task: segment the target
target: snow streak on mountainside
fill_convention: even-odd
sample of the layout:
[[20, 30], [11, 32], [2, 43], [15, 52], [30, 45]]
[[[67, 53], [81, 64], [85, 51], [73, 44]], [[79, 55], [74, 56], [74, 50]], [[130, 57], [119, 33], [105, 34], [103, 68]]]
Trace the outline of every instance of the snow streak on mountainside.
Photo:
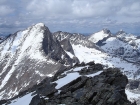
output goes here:
[[24, 90], [32, 86], [38, 82], [42, 80], [48, 75], [54, 73], [61, 68], [68, 65], [72, 65], [75, 61], [69, 57], [69, 56], [63, 49], [58, 41], [52, 37], [52, 35], [49, 30], [44, 24], [40, 23], [39, 23], [23, 31], [20, 31], [8, 37], [5, 41], [0, 44], [0, 95], [0, 99], [13, 97], [14, 96], [18, 94], [19, 92]]

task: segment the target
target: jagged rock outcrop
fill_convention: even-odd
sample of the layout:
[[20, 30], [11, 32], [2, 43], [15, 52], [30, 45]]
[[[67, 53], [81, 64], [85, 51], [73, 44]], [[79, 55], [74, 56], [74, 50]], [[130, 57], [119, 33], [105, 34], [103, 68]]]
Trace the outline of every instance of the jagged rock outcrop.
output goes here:
[[[131, 105], [131, 104], [127, 99], [125, 92], [125, 87], [128, 81], [126, 76], [122, 75], [119, 70], [108, 69], [104, 71], [99, 75], [95, 77], [90, 77], [82, 76], [73, 81], [61, 88], [59, 89], [61, 90], [60, 94], [57, 95], [52, 97], [49, 97], [48, 104], [58, 104], [75, 105], [73, 104], [80, 105], [90, 105], [88, 104], [95, 105]], [[97, 70], [96, 68], [95, 70]]]
[[69, 40], [71, 44], [77, 45], [81, 44], [79, 45], [85, 46], [91, 48], [96, 47], [95, 44], [88, 40], [88, 37], [85, 36], [81, 34], [77, 33], [72, 33], [74, 34], [66, 32], [59, 31], [54, 33], [53, 32], [53, 36], [57, 38], [57, 40], [61, 41], [65, 39], [68, 39]]
[[[30, 101], [30, 105], [56, 105], [60, 104], [71, 105], [135, 105], [137, 104], [133, 104], [127, 100], [127, 97], [125, 93], [125, 88], [128, 82], [128, 81], [127, 77], [120, 72], [120, 70], [114, 68], [104, 69], [103, 71], [103, 66], [100, 64], [96, 64], [93, 62], [91, 62], [87, 64], [82, 63], [81, 65], [77, 64], [72, 68], [67, 69], [60, 72], [58, 71], [54, 77], [44, 79], [40, 84], [36, 85], [28, 90], [28, 92], [26, 90], [25, 94], [30, 92], [34, 93]], [[24, 97], [23, 93], [22, 95], [18, 95]], [[8, 99], [7, 103], [11, 101], [9, 100]], [[70, 75], [72, 75], [68, 78], [66, 78]]]

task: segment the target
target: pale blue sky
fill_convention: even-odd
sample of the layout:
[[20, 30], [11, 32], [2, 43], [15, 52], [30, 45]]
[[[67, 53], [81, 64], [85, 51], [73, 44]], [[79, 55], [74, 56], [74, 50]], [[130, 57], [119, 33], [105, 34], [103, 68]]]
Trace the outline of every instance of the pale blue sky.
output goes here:
[[10, 32], [12, 33], [16, 31], [24, 29], [30, 26], [39, 22], [41, 22], [45, 23], [45, 25], [49, 27], [49, 28], [52, 32], [61, 30], [62, 31], [74, 32], [87, 33], [93, 33], [100, 30], [104, 28], [106, 28], [110, 29], [113, 33], [118, 31], [118, 30], [122, 29], [129, 33], [140, 33], [140, 0], [0, 0], [0, 32]]

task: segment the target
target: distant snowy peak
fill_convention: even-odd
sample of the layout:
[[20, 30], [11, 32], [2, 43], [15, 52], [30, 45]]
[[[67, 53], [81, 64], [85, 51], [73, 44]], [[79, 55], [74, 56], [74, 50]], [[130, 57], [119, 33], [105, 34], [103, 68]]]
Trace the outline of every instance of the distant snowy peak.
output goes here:
[[123, 33], [121, 34], [116, 35], [116, 37], [123, 41], [128, 42], [133, 41], [137, 39], [137, 36], [136, 36], [132, 34]]
[[126, 34], [126, 32], [121, 29], [121, 30], [116, 33], [116, 35]]
[[89, 38], [89, 40], [93, 42], [93, 43], [97, 43], [98, 41], [103, 40], [103, 39], [108, 37], [112, 35], [111, 34], [110, 30], [106, 29], [104, 29], [100, 31], [91, 35]]
[[101, 30], [106, 34], [111, 34], [111, 31], [108, 29], [105, 28]]

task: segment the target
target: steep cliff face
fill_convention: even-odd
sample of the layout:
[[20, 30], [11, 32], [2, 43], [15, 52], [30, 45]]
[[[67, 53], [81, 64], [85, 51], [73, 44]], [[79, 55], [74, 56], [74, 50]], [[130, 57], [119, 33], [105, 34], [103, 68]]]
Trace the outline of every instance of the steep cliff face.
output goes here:
[[71, 58], [69, 56], [63, 49], [58, 41], [52, 37], [52, 35], [49, 30], [43, 23], [39, 23], [23, 31], [16, 32], [15, 34], [11, 35], [0, 44], [0, 95], [0, 99], [3, 99], [12, 97], [18, 94], [19, 92], [24, 90], [30, 87], [44, 79], [47, 76], [49, 76], [53, 74], [58, 70], [63, 67], [72, 65], [75, 61]]
[[[57, 72], [55, 76], [51, 78], [47, 78], [39, 84], [28, 90], [19, 95], [18, 98], [20, 95], [20, 98], [16, 99], [17, 97], [11, 100], [7, 100], [7, 102], [11, 103], [8, 105], [15, 105], [22, 104], [23, 99], [27, 102], [23, 104], [26, 105], [56, 105], [60, 104], [69, 105], [97, 105], [137, 105], [135, 104], [131, 104], [131, 102], [127, 100], [127, 97], [125, 93], [125, 88], [128, 81], [127, 77], [120, 72], [120, 70], [111, 68], [107, 69], [103, 69], [103, 65], [99, 64], [95, 64], [94, 62], [89, 62], [91, 63], [84, 64], [84, 63], [76, 65], [75, 66], [71, 68], [67, 68], [66, 70], [61, 70]], [[4, 100], [0, 102], [2, 103], [6, 102]]]

